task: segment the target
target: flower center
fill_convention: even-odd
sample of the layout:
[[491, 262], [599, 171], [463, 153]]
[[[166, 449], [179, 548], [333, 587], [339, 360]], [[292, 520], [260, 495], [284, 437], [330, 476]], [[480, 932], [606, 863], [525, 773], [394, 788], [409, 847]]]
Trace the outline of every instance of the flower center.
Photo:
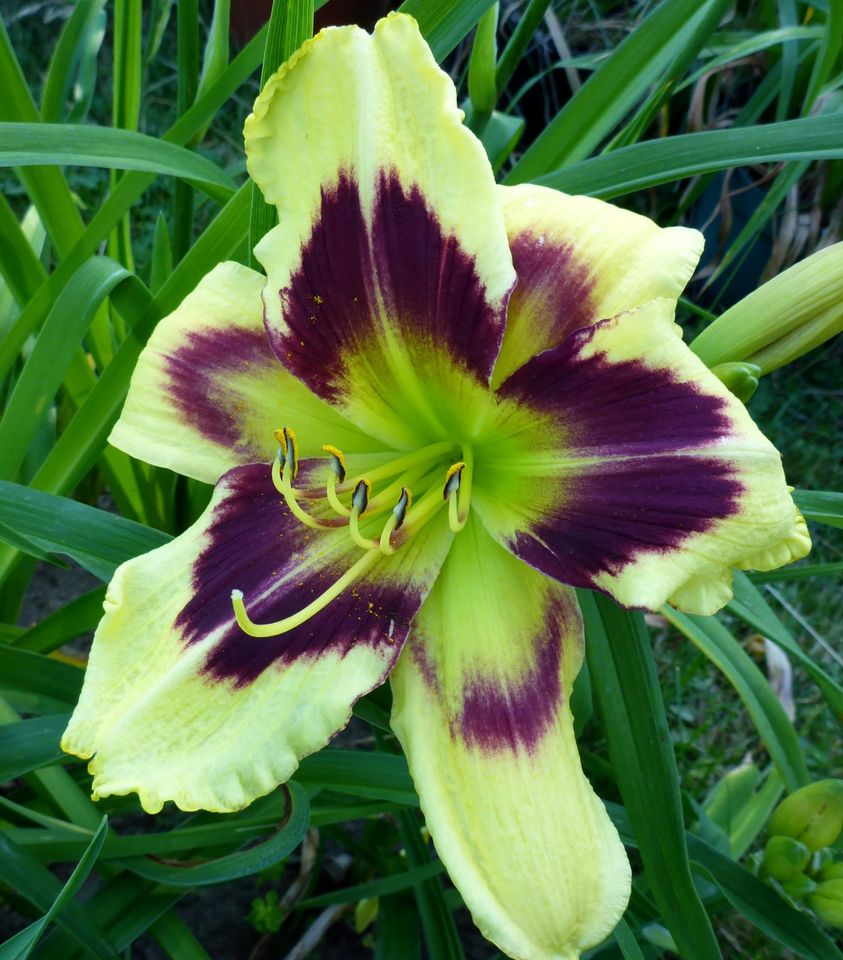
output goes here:
[[[449, 526], [453, 532], [460, 532], [467, 522], [470, 504], [474, 459], [471, 447], [462, 444], [462, 460], [453, 461], [442, 478], [442, 461], [452, 458], [459, 445], [447, 442], [435, 443], [401, 456], [368, 472], [366, 476], [348, 479], [345, 458], [341, 450], [327, 443], [322, 448], [329, 458], [330, 469], [323, 495], [321, 489], [294, 487], [299, 465], [296, 435], [289, 427], [274, 432], [280, 447], [271, 469], [273, 483], [294, 516], [306, 527], [324, 529], [346, 527], [352, 539], [363, 551], [362, 556], [327, 590], [297, 613], [273, 623], [257, 624], [248, 617], [241, 590], [232, 590], [231, 599], [237, 623], [244, 632], [253, 637], [277, 636], [300, 626], [338, 597], [343, 591], [370, 570], [381, 557], [393, 554], [411, 540], [447, 503]], [[372, 519], [390, 511], [377, 536], [360, 528], [362, 522], [371, 527]], [[410, 484], [420, 484], [426, 492], [414, 503]], [[373, 484], [386, 484], [376, 495], [372, 496]], [[350, 493], [350, 502], [344, 503], [342, 497]]]

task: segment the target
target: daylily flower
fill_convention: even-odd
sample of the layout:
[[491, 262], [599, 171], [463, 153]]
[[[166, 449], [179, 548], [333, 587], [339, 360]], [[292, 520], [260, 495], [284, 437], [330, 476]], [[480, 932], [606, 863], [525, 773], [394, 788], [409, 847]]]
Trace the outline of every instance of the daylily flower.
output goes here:
[[515, 958], [572, 958], [610, 933], [627, 903], [631, 871], [619, 838], [581, 770], [568, 701], [582, 658], [582, 626], [572, 585], [603, 591], [625, 605], [655, 610], [668, 600], [684, 610], [710, 614], [729, 599], [730, 566], [770, 569], [806, 553], [809, 541], [786, 487], [779, 456], [734, 397], [683, 344], [673, 308], [702, 251], [698, 232], [665, 228], [607, 204], [531, 186], [498, 188], [480, 144], [462, 124], [453, 84], [439, 69], [411, 18], [392, 14], [369, 35], [354, 27], [327, 29], [306, 44], [265, 86], [244, 129], [249, 172], [281, 219], [255, 250], [266, 276], [232, 262], [219, 265], [156, 330], [141, 358], [111, 443], [138, 458], [217, 485], [210, 505], [198, 523], [170, 544], [121, 566], [110, 585], [81, 699], [62, 742], [65, 750], [90, 761], [95, 797], [135, 793], [150, 813], [170, 799], [184, 810], [236, 811], [292, 776], [299, 762], [346, 724], [354, 701], [392, 675], [395, 731], [405, 751], [438, 852], [483, 933]]

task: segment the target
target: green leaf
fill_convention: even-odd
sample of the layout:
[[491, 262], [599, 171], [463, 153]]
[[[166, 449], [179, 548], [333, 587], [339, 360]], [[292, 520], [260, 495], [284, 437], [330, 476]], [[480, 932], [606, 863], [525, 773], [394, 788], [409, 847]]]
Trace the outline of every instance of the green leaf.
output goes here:
[[327, 788], [352, 795], [398, 802], [409, 805], [418, 805], [418, 800], [408, 770], [406, 761], [403, 757], [381, 753], [364, 753], [348, 750], [328, 749], [308, 757], [303, 760], [294, 776], [297, 781], [307, 786]]
[[66, 757], [58, 746], [60, 739], [69, 719], [69, 715], [54, 715], [0, 725], [0, 782], [4, 782], [21, 776], [32, 771], [56, 762]]
[[650, 85], [658, 80], [673, 60], [685, 47], [698, 22], [704, 19], [713, 0], [665, 0], [630, 34], [549, 123], [506, 178], [507, 183], [536, 182], [543, 174], [588, 156], [641, 99]]
[[843, 572], [843, 561], [836, 561], [828, 563], [812, 564], [801, 563], [771, 571], [749, 573], [749, 579], [755, 584], [773, 582], [784, 580], [798, 580], [818, 576], [836, 576]]
[[64, 378], [67, 369], [101, 304], [116, 286], [131, 277], [124, 267], [105, 257], [100, 257], [87, 262], [77, 273], [60, 296], [45, 323], [9, 399], [0, 424], [0, 447], [4, 452], [0, 473], [2, 479], [12, 479], [22, 464], [33, 438]]
[[836, 527], [843, 528], [843, 492], [796, 490], [793, 495], [794, 500], [805, 518], [812, 521]]
[[810, 781], [797, 734], [778, 699], [766, 679], [731, 633], [716, 618], [687, 615], [666, 606], [660, 611], [680, 632], [694, 643], [721, 671], [739, 695], [788, 790], [792, 792]]
[[613, 936], [620, 950], [624, 960], [644, 960], [644, 956], [632, 931], [624, 920], [621, 919], [613, 932]]
[[31, 123], [0, 123], [0, 166], [80, 165], [127, 170], [144, 171], [181, 178], [202, 185], [221, 187], [223, 193], [215, 192], [214, 196], [227, 198], [236, 186], [229, 176], [207, 158], [166, 141], [129, 130], [88, 125]]
[[4, 195], [0, 194], [0, 274], [8, 285], [18, 303], [23, 305], [43, 282], [46, 274], [21, 225], [8, 204]]
[[78, 0], [61, 33], [54, 49], [43, 88], [40, 115], [44, 122], [53, 123], [62, 121], [75, 72], [89, 45], [91, 34], [99, 28], [106, 0]]
[[355, 902], [362, 899], [388, 895], [408, 889], [421, 882], [445, 872], [441, 861], [433, 861], [416, 868], [392, 874], [386, 877], [305, 899], [297, 904], [297, 909], [326, 906], [334, 904]]
[[843, 114], [814, 117], [756, 126], [745, 129], [734, 128], [681, 135], [639, 143], [534, 178], [534, 182], [574, 194], [581, 193], [606, 199], [649, 187], [690, 177], [699, 174], [752, 164], [793, 160], [843, 159]]
[[[463, 952], [452, 914], [446, 903], [441, 884], [436, 875], [417, 882], [414, 886], [414, 893], [430, 960], [464, 960]], [[429, 866], [432, 860], [421, 834], [419, 822], [414, 811], [400, 811], [397, 816], [399, 827], [409, 866], [411, 870]]]
[[804, 40], [816, 41], [826, 33], [822, 27], [812, 26], [779, 28], [752, 33], [744, 39], [730, 45], [722, 52], [706, 60], [702, 66], [684, 79], [682, 83], [676, 88], [677, 92], [695, 84], [709, 72], [743, 58], [789, 41]]
[[103, 816], [99, 827], [66, 883], [44, 916], [0, 946], [0, 960], [26, 960], [49, 924], [54, 920], [67, 902], [80, 888], [92, 870], [106, 838], [108, 830], [107, 817]]
[[[693, 834], [687, 834], [687, 846], [691, 863], [695, 873], [715, 884], [729, 903], [744, 917], [767, 936], [793, 950], [804, 960], [843, 960], [843, 955], [808, 914], [794, 909], [765, 884], [746, 869]], [[617, 804], [607, 801], [606, 808], [625, 844], [632, 846], [639, 845], [626, 810]], [[633, 902], [637, 892], [633, 887]]]
[[156, 223], [153, 244], [150, 280], [150, 290], [153, 295], [157, 294], [173, 270], [173, 263], [170, 236], [166, 220], [163, 213], [159, 213]]
[[421, 960], [421, 942], [418, 917], [413, 898], [404, 894], [385, 897], [381, 900], [375, 930], [375, 939], [374, 960], [398, 960]]
[[201, 73], [198, 84], [198, 93], [200, 97], [224, 71], [228, 65], [229, 57], [230, 15], [231, 0], [215, 0], [212, 18], [206, 42]]
[[149, 933], [167, 953], [174, 960], [211, 960], [210, 956], [204, 949], [185, 922], [174, 909], [164, 914], [150, 926]]
[[779, 646], [807, 671], [819, 688], [840, 722], [843, 722], [843, 687], [809, 656], [794, 639], [747, 575], [736, 569], [733, 573], [734, 598], [726, 608], [745, 623]]
[[[28, 336], [35, 331], [61, 291], [75, 273], [97, 249], [113, 228], [154, 179], [153, 175], [137, 172], [129, 172], [96, 212], [87, 228], [53, 273], [27, 305], [11, 330], [0, 342], [0, 379], [6, 375], [20, 352]], [[188, 142], [214, 115], [235, 90], [243, 84], [259, 65], [267, 30], [263, 27], [238, 55], [220, 78], [162, 137], [164, 141], [180, 144]], [[45, 168], [45, 172], [50, 173], [52, 168]]]
[[[32, 488], [57, 493], [68, 492], [74, 488], [100, 455], [109, 432], [119, 414], [137, 359], [159, 316], [173, 309], [211, 268], [242, 243], [248, 230], [249, 184], [243, 186], [206, 229], [129, 332], [86, 400], [71, 421], [32, 481]], [[7, 574], [16, 556], [11, 549], [0, 546], [0, 583]], [[125, 290], [126, 298], [137, 298], [138, 288]], [[115, 288], [112, 298], [124, 292], [124, 284]], [[139, 305], [129, 310], [120, 305], [120, 313], [132, 313]]]
[[245, 850], [240, 851], [199, 864], [171, 865], [144, 858], [125, 859], [118, 861], [121, 866], [144, 878], [176, 887], [191, 887], [218, 884], [255, 874], [280, 862], [300, 843], [309, 826], [309, 806], [306, 792], [294, 782], [279, 788], [286, 793], [288, 800], [283, 824], [266, 840]]
[[125, 561], [162, 545], [172, 539], [169, 535], [102, 510], [6, 481], [0, 481], [0, 521], [45, 549], [69, 556], [102, 580], [109, 580], [118, 566]]
[[34, 626], [24, 631], [13, 641], [17, 648], [44, 654], [49, 653], [83, 634], [93, 630], [102, 616], [105, 593], [105, 587], [99, 587], [75, 599], [52, 613]]
[[[0, 879], [24, 898], [46, 913], [50, 911], [62, 894], [62, 884], [34, 856], [19, 848], [5, 835], [0, 831]], [[60, 905], [61, 909], [51, 918], [79, 944], [89, 954], [101, 960], [119, 960], [119, 955], [102, 930], [91, 918], [85, 906], [72, 900], [63, 899]], [[98, 853], [98, 848], [93, 846], [94, 853]]]
[[422, 34], [431, 48], [436, 59], [440, 63], [467, 35], [491, 6], [494, 0], [405, 0], [399, 8], [400, 12], [411, 15], [417, 20]]
[[33, 558], [62, 567], [66, 567], [68, 565], [18, 532], [0, 522], [0, 540]]
[[586, 631], [586, 649], [593, 686], [603, 717], [614, 774], [634, 827], [651, 893], [685, 960], [719, 960], [720, 954], [708, 917], [692, 881], [687, 853], [677, 770], [659, 684], [648, 636], [641, 615], [623, 610], [606, 597], [578, 590]]
[[550, 0], [529, 0], [529, 1], [498, 62], [496, 70], [496, 85], [499, 94], [504, 90], [525, 53], [550, 4]]
[[496, 37], [498, 22], [499, 5], [497, 1], [481, 18], [476, 30], [469, 61], [468, 74], [468, 90], [471, 107], [471, 128], [478, 136], [485, 127], [494, 109], [497, 98], [497, 89], [495, 75], [497, 48]]
[[[38, 213], [56, 250], [61, 257], [72, 248], [83, 231], [84, 225], [62, 170], [49, 167], [19, 169], [18, 175]], [[3, 92], [0, 102], [0, 121], [38, 123], [40, 116], [10, 42], [3, 18], [0, 18], [0, 88]]]
[[481, 141], [495, 173], [497, 173], [514, 150], [523, 133], [525, 126], [524, 118], [509, 115], [498, 111], [494, 111], [488, 121], [481, 135]]
[[0, 675], [4, 687], [36, 694], [73, 705], [77, 702], [82, 685], [83, 671], [67, 663], [25, 650], [0, 644]]

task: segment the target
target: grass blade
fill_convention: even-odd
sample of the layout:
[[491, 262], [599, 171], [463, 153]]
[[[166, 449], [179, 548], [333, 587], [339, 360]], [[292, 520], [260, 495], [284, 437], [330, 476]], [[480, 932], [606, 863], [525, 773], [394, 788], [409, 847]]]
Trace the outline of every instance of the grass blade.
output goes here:
[[[464, 960], [464, 955], [453, 917], [445, 901], [442, 887], [437, 875], [417, 882], [414, 886], [414, 893], [430, 960]], [[430, 865], [432, 861], [421, 835], [419, 822], [414, 812], [402, 811], [396, 815], [410, 870], [418, 870]]]
[[115, 169], [144, 171], [177, 177], [199, 184], [223, 188], [223, 193], [215, 192], [214, 196], [227, 198], [235, 187], [234, 181], [210, 160], [174, 144], [132, 131], [91, 125], [8, 123], [0, 123], [0, 166], [82, 165]]
[[719, 960], [720, 953], [707, 915], [692, 881], [686, 845], [677, 769], [649, 639], [641, 615], [622, 610], [613, 601], [596, 594], [578, 591], [585, 624], [589, 670], [604, 722], [614, 774], [634, 827], [651, 892], [684, 960]]
[[414, 17], [418, 23], [422, 34], [431, 48], [437, 61], [441, 62], [468, 34], [487, 10], [491, 7], [494, 0], [404, 0], [398, 10]]
[[103, 817], [99, 827], [66, 883], [45, 915], [40, 919], [10, 940], [0, 946], [0, 960], [26, 960], [49, 924], [55, 919], [67, 901], [75, 895], [90, 873], [98, 857], [106, 838], [108, 830], [107, 818]]
[[70, 556], [95, 575], [107, 582], [122, 562], [162, 545], [171, 539], [167, 534], [93, 507], [16, 484], [0, 480], [0, 521], [45, 549]]
[[64, 378], [67, 370], [101, 304], [117, 285], [131, 276], [122, 266], [106, 258], [97, 258], [85, 264], [64, 291], [46, 321], [7, 403], [0, 425], [0, 449], [4, 450], [0, 465], [0, 479], [12, 479], [22, 464], [33, 438]]
[[665, 70], [684, 48], [700, 21], [705, 17], [713, 0], [702, 3], [697, 0], [665, 0], [620, 45], [544, 129], [505, 180], [512, 184], [532, 181], [551, 170], [587, 157], [641, 99], [650, 85], [658, 81]]
[[810, 781], [797, 734], [778, 699], [766, 679], [731, 633], [715, 618], [686, 615], [666, 606], [660, 611], [681, 633], [689, 639], [717, 666], [737, 692], [748, 712], [758, 733], [788, 790], [792, 792]]
[[582, 193], [607, 199], [649, 187], [705, 173], [757, 163], [797, 160], [843, 159], [843, 115], [838, 114], [793, 120], [741, 129], [734, 128], [681, 135], [639, 143], [535, 178], [535, 182], [574, 194]]

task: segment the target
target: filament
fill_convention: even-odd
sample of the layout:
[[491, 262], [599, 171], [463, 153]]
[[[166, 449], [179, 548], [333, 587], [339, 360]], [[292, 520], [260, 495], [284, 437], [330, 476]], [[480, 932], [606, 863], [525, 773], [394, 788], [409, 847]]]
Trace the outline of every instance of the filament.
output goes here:
[[361, 557], [331, 586], [312, 602], [293, 615], [271, 623], [259, 624], [252, 621], [246, 612], [242, 590], [232, 590], [231, 599], [236, 621], [242, 630], [251, 637], [272, 637], [280, 635], [301, 626], [331, 603], [347, 588], [367, 572], [381, 556], [379, 552], [369, 551]]

